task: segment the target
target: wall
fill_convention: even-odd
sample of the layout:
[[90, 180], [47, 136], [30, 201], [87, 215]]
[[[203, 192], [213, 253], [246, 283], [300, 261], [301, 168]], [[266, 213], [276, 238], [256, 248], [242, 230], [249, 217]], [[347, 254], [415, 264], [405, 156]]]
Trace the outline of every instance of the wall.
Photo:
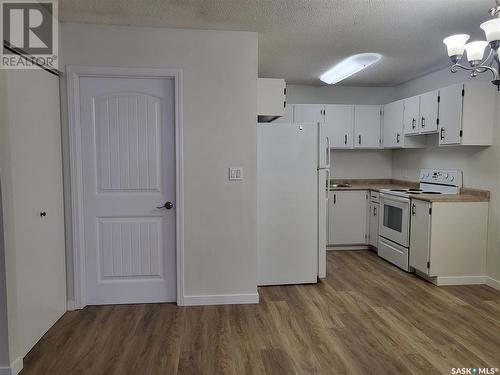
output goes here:
[[[384, 104], [391, 101], [395, 94], [395, 89], [391, 87], [360, 87], [324, 86], [287, 85], [287, 102], [293, 104]], [[392, 178], [392, 150], [336, 150], [332, 152], [332, 165], [331, 172], [332, 178], [343, 178], [347, 179], [358, 178]]]
[[2, 367], [9, 367], [10, 365], [8, 335], [7, 301], [7, 292], [5, 268], [5, 252], [3, 228], [2, 196], [1, 191], [1, 180], [0, 182], [0, 374]]
[[[183, 71], [183, 96], [185, 211], [185, 267], [184, 271], [185, 295], [191, 296], [255, 294], [257, 285], [256, 258], [256, 111], [257, 63], [257, 33], [112, 26], [81, 24], [62, 24], [61, 40], [66, 65], [82, 65], [133, 67], [177, 68]], [[228, 183], [228, 170], [229, 166], [241, 166], [244, 170], [244, 181], [239, 183]], [[72, 278], [71, 268], [68, 276]]]
[[332, 178], [341, 179], [378, 178], [392, 178], [392, 150], [336, 150], [332, 151], [331, 168], [331, 174]]
[[[500, 236], [497, 231], [500, 226], [500, 126], [498, 119], [500, 119], [500, 94], [497, 95], [496, 107], [497, 121], [494, 131], [493, 147], [437, 147], [438, 140], [436, 135], [428, 137], [428, 145], [426, 149], [412, 150], [398, 150], [393, 152], [393, 178], [408, 178], [412, 180], [418, 180], [419, 169], [429, 167], [459, 169], [463, 170], [464, 176], [464, 186], [482, 188], [491, 191], [488, 244], [487, 267], [488, 276], [500, 281]], [[448, 68], [400, 85], [396, 87], [394, 100], [415, 95], [469, 79], [468, 74], [464, 72], [454, 74], [450, 73]], [[489, 75], [480, 79], [490, 79]]]
[[9, 120], [8, 122], [9, 113], [7, 103], [7, 76], [8, 72], [0, 70], [0, 179], [2, 195], [3, 240], [4, 248], [5, 274], [6, 283], [5, 288], [7, 303], [8, 346], [9, 350], [9, 363], [13, 363], [17, 358], [18, 352], [17, 353], [18, 344], [17, 327], [18, 323], [17, 318], [16, 267], [16, 260], [14, 242], [14, 228], [13, 187], [11, 163], [11, 146], [9, 141], [10, 137]]
[[391, 87], [358, 87], [336, 86], [319, 86], [297, 85], [287, 85], [287, 102], [294, 104], [313, 104], [317, 103], [328, 104], [384, 104], [392, 100], [395, 94], [395, 88]]

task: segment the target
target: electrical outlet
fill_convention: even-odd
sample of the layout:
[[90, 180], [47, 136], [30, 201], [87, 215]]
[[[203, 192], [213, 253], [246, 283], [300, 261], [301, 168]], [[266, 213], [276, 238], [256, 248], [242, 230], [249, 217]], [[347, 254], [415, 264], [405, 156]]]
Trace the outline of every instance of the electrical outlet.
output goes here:
[[230, 167], [229, 170], [229, 181], [242, 181], [243, 179], [243, 168], [241, 167]]

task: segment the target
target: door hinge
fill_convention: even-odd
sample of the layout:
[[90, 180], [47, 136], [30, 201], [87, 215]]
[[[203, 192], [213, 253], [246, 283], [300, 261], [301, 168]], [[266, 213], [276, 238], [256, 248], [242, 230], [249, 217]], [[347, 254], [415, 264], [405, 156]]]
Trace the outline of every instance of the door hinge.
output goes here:
[[427, 262], [427, 267], [429, 270], [430, 266], [430, 262]]
[[284, 108], [286, 108], [286, 101], [284, 101]]
[[437, 101], [439, 104], [440, 102], [440, 96], [438, 96]]
[[439, 125], [439, 118], [437, 118], [437, 125]]
[[366, 233], [365, 234], [365, 239], [369, 238], [368, 237]]
[[287, 90], [285, 86], [284, 91], [284, 95], [286, 95]]
[[366, 194], [365, 197], [368, 201], [368, 194]]
[[463, 98], [465, 94], [465, 90], [463, 87], [462, 91], [461, 95], [462, 95]]
[[429, 210], [429, 215], [433, 214], [432, 213], [432, 207], [430, 207]]
[[459, 136], [462, 137], [463, 137], [463, 130], [460, 130]]

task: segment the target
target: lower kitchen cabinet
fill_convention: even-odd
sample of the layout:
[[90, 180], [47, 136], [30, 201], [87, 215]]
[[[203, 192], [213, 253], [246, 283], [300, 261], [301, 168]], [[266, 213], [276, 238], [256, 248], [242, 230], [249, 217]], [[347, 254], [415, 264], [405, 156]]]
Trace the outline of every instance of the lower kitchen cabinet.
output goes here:
[[369, 202], [368, 222], [369, 228], [368, 240], [368, 244], [376, 248], [378, 247], [379, 227], [379, 203]]
[[410, 266], [425, 276], [435, 277], [438, 285], [452, 284], [471, 280], [471, 278], [480, 278], [485, 276], [487, 238], [488, 202], [429, 202], [421, 200], [413, 199], [411, 206], [410, 247]]
[[329, 200], [329, 245], [347, 245], [366, 244], [367, 240], [367, 229], [368, 191], [363, 190], [361, 191], [334, 191]]

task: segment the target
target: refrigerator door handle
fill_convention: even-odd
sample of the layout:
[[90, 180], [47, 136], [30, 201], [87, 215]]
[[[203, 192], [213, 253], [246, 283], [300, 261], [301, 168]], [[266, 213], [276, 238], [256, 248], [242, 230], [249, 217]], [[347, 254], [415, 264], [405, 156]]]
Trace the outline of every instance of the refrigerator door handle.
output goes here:
[[329, 200], [330, 196], [330, 169], [327, 169], [326, 172], [327, 183], [326, 190], [326, 199]]
[[327, 145], [327, 151], [326, 149], [327, 154], [326, 157], [327, 163], [326, 167], [329, 168], [330, 168], [331, 159], [330, 146], [331, 148], [330, 139], [327, 135], [326, 139]]

